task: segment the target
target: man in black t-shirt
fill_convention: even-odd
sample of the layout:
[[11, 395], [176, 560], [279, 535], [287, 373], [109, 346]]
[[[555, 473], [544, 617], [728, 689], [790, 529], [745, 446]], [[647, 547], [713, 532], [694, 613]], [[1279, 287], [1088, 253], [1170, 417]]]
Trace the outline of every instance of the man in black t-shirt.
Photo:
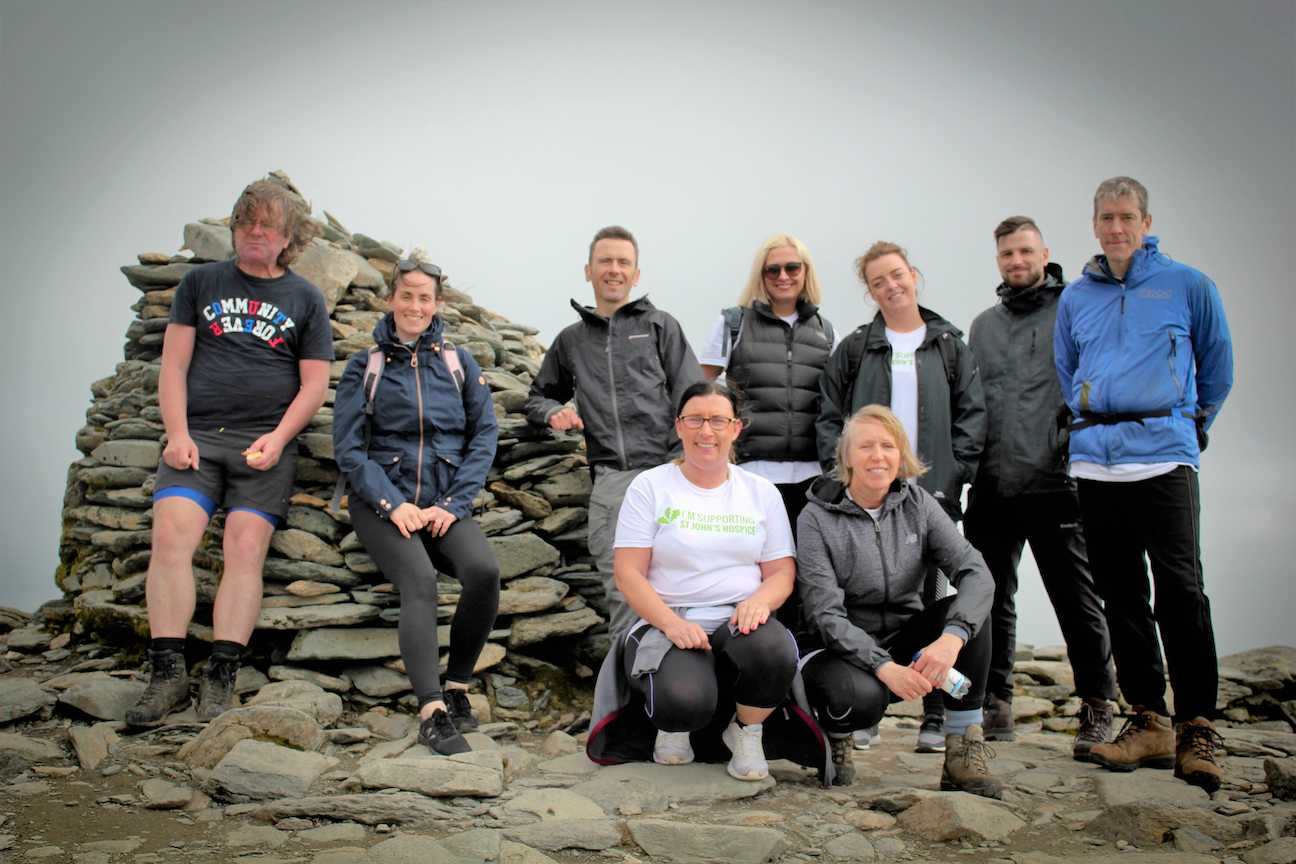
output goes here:
[[152, 547], [147, 584], [151, 673], [146, 691], [125, 716], [131, 726], [153, 725], [189, 700], [189, 681], [184, 656], [185, 635], [196, 604], [191, 560], [211, 516], [221, 507], [227, 512], [223, 542], [223, 572], [213, 610], [214, 645], [199, 689], [199, 719], [212, 719], [230, 706], [241, 655], [260, 612], [262, 568], [273, 530], [286, 515], [294, 477], [295, 438], [324, 402], [333, 352], [327, 306], [319, 290], [287, 267], [318, 232], [302, 199], [283, 185], [264, 179], [248, 186], [234, 205], [231, 222], [235, 258], [197, 267], [187, 273], [176, 290], [162, 353], [158, 398], [168, 439], [155, 483]]

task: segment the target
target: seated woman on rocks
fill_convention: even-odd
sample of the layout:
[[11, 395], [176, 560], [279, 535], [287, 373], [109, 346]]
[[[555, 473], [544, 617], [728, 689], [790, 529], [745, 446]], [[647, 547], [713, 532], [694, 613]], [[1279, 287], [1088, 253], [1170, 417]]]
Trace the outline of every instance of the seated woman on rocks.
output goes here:
[[[385, 577], [398, 587], [400, 599], [399, 642], [403, 660], [420, 707], [419, 742], [438, 754], [449, 755], [471, 749], [461, 733], [479, 726], [467, 699], [468, 683], [494, 622], [499, 602], [499, 566], [478, 524], [470, 518], [472, 502], [482, 488], [497, 447], [497, 425], [489, 388], [470, 353], [445, 341], [439, 310], [443, 280], [438, 266], [412, 257], [398, 262], [389, 311], [374, 328], [375, 348], [351, 356], [335, 393], [333, 433], [336, 462], [351, 491], [349, 510], [354, 530]], [[445, 692], [440, 684], [437, 631], [437, 571], [461, 582], [462, 591], [451, 625]]]
[[[913, 481], [926, 470], [913, 451], [901, 421], [887, 407], [866, 404], [848, 419], [837, 446], [836, 475], [814, 482], [799, 522], [798, 587], [809, 638], [802, 670], [807, 699], [829, 737], [837, 785], [852, 783], [851, 732], [876, 725], [891, 702], [918, 699], [944, 684], [954, 668], [971, 681], [970, 690], [957, 698], [945, 692], [945, 755], [940, 788], [1000, 798], [1001, 784], [990, 775], [989, 760], [993, 755], [982, 736], [982, 707], [990, 653], [990, 632], [986, 626], [994, 585], [981, 555], [963, 538], [938, 500]], [[947, 574], [958, 591], [923, 608], [924, 577], [933, 564]]]
[[[638, 620], [608, 654], [596, 688], [594, 720], [587, 752], [594, 761], [606, 763], [647, 757], [648, 753], [607, 740], [612, 736], [653, 734], [648, 742], [654, 762], [670, 765], [719, 760], [729, 753], [727, 773], [740, 780], [762, 780], [769, 772], [762, 741], [764, 720], [786, 699], [799, 660], [794, 638], [771, 614], [792, 594], [795, 577], [794, 544], [782, 500], [774, 484], [731, 463], [732, 444], [742, 429], [737, 396], [723, 383], [697, 382], [683, 393], [674, 425], [683, 445], [683, 458], [643, 472], [629, 487], [620, 511], [614, 546], [614, 578]], [[642, 702], [642, 710], [612, 711], [631, 702]], [[608, 726], [617, 717], [630, 723]]]

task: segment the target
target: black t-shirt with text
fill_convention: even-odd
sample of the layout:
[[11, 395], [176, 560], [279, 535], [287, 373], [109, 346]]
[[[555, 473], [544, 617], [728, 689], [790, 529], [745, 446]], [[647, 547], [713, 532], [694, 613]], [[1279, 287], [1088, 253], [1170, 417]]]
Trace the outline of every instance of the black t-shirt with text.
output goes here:
[[273, 430], [300, 389], [299, 359], [332, 360], [334, 356], [327, 310], [322, 293], [307, 280], [288, 270], [280, 278], [266, 279], [247, 275], [231, 260], [197, 266], [183, 277], [172, 302], [170, 322], [196, 328], [195, 346], [187, 377], [187, 418], [192, 429], [214, 429], [222, 427], [259, 433]]

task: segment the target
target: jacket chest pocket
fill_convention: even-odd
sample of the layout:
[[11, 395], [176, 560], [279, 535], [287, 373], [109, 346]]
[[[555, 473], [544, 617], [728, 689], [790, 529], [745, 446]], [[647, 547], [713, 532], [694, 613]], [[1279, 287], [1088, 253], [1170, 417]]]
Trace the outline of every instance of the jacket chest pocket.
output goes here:
[[625, 370], [635, 376], [635, 381], [655, 385], [665, 385], [665, 375], [657, 349], [656, 341], [651, 331], [639, 333], [631, 333], [621, 338], [621, 348], [623, 353]]

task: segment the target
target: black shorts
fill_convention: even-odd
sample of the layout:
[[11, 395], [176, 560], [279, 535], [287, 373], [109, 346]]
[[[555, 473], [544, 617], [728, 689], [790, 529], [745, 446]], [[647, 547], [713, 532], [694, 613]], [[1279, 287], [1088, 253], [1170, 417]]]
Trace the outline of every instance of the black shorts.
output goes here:
[[196, 502], [212, 516], [218, 507], [227, 511], [246, 510], [256, 513], [276, 524], [286, 516], [295, 476], [296, 439], [290, 441], [285, 447], [279, 461], [273, 468], [263, 471], [250, 468], [243, 453], [262, 434], [223, 429], [219, 430], [189, 430], [199, 450], [199, 470], [177, 470], [160, 461], [156, 477], [154, 500], [179, 494]]

